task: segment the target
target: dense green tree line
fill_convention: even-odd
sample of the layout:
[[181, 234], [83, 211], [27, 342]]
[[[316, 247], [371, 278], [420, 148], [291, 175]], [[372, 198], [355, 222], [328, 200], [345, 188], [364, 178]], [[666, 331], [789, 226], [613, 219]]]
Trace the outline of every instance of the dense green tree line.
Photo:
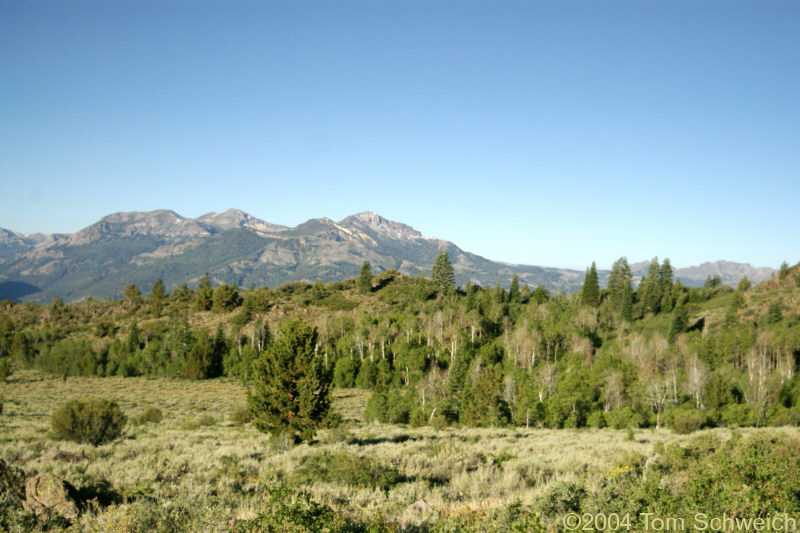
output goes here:
[[645, 277], [636, 285], [626, 258], [614, 262], [606, 288], [600, 289], [595, 264], [588, 268], [582, 290], [574, 295], [552, 294], [542, 287], [521, 286], [516, 275], [508, 291], [501, 287], [453, 286], [453, 266], [444, 250], [432, 267], [432, 278], [402, 276], [394, 271], [373, 274], [367, 262], [358, 277], [334, 283], [292, 283], [272, 289], [216, 285], [205, 275], [194, 290], [184, 285], [167, 294], [159, 281], [145, 298], [137, 287], [128, 286], [124, 301], [65, 304], [57, 300], [48, 306], [4, 302], [0, 308], [0, 368], [32, 367], [61, 375], [150, 375], [203, 379], [225, 376], [251, 381], [255, 372], [253, 363], [273, 344], [272, 332], [287, 318], [303, 320], [314, 330], [314, 347], [336, 387], [357, 387], [374, 391], [366, 415], [378, 421], [415, 424], [495, 426], [509, 424], [536, 427], [668, 426], [682, 432], [713, 425], [797, 424], [800, 420], [800, 381], [796, 375], [800, 354], [800, 293], [796, 268], [758, 288], [743, 280], [735, 290], [710, 278], [703, 289], [689, 288], [676, 281], [669, 260], [651, 262]]

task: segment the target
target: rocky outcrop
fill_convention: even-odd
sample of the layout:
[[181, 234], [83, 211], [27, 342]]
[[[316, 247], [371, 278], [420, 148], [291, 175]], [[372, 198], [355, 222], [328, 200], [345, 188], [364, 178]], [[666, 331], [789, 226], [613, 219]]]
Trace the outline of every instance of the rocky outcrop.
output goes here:
[[23, 507], [38, 518], [42, 518], [53, 515], [57, 515], [67, 519], [76, 519], [79, 513], [78, 504], [78, 492], [76, 488], [66, 481], [46, 472], [29, 478], [25, 483], [25, 499]]

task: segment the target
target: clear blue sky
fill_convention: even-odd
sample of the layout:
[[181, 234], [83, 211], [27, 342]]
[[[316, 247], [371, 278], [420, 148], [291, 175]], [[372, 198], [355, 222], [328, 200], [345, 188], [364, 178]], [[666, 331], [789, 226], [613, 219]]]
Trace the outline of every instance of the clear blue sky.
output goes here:
[[684, 1], [488, 2], [443, 1], [207, 2], [3, 2], [0, 6], [0, 226], [25, 233], [73, 232], [112, 212], [168, 208], [190, 217], [235, 206], [269, 222], [294, 225], [314, 216], [337, 219], [369, 209], [494, 260], [584, 269], [593, 259], [603, 269], [623, 254], [633, 261], [659, 256], [681, 267], [721, 258], [773, 267], [800, 259], [800, 2]]

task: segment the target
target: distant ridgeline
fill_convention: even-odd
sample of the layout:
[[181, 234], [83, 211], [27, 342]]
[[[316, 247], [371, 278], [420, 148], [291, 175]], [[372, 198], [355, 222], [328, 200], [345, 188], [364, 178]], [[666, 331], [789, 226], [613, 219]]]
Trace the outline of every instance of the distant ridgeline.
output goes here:
[[214, 285], [208, 275], [201, 278], [195, 290], [183, 285], [169, 292], [160, 280], [152, 285], [146, 298], [135, 284], [125, 286], [123, 300], [64, 304], [59, 298], [47, 305], [6, 301], [0, 303], [0, 375], [28, 366], [59, 375], [131, 376], [146, 375], [207, 379], [228, 375], [249, 381], [253, 362], [269, 345], [280, 321], [297, 318], [318, 329], [317, 353], [337, 386], [374, 390], [366, 416], [385, 422], [418, 425], [573, 427], [668, 426], [679, 432], [720, 425], [796, 425], [800, 420], [800, 268], [783, 265], [776, 277], [754, 286], [745, 277], [734, 290], [712, 276], [702, 288], [690, 288], [675, 280], [669, 261], [652, 261], [637, 288], [628, 262], [620, 258], [608, 275], [607, 288], [601, 288], [594, 264], [585, 273], [580, 290], [569, 296], [540, 286], [530, 288], [514, 275], [507, 290], [499, 285], [487, 288], [468, 283], [456, 289], [457, 270], [444, 251], [429, 265], [431, 277], [409, 276], [392, 269], [374, 275], [370, 263], [361, 263], [358, 276], [334, 282], [292, 282], [278, 287], [243, 289], [232, 284]]
[[[75, 234], [25, 235], [0, 228], [0, 298], [47, 303], [57, 297], [67, 302], [123, 297], [122, 288], [129, 283], [148, 288], [159, 278], [170, 291], [184, 284], [194, 288], [206, 272], [214, 284], [273, 287], [295, 281], [337, 281], [357, 275], [363, 260], [369, 261], [374, 272], [396, 270], [404, 275], [417, 276], [428, 270], [441, 249], [448, 250], [453, 265], [456, 284], [462, 287], [468, 282], [486, 287], [499, 284], [508, 290], [513, 274], [518, 275], [521, 284], [569, 294], [580, 288], [584, 272], [568, 269], [509, 264], [489, 260], [461, 249], [452, 242], [426, 237], [413, 228], [371, 212], [363, 212], [336, 222], [326, 218], [310, 220], [293, 228], [269, 223], [233, 209], [221, 213], [210, 213], [192, 220], [166, 210], [112, 214]], [[701, 286], [708, 277], [719, 276], [722, 283], [734, 286], [745, 276], [755, 283], [769, 279], [775, 270], [736, 263], [721, 261], [678, 270], [673, 274], [687, 286]], [[647, 274], [648, 262], [631, 264], [634, 285]], [[600, 286], [605, 286], [609, 271], [598, 270]]]

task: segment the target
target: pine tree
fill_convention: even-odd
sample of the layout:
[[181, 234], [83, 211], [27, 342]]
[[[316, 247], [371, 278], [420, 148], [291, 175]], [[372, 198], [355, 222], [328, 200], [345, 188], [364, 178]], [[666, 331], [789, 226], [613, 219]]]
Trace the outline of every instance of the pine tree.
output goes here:
[[218, 323], [215, 334], [211, 342], [211, 348], [205, 370], [205, 374], [206, 378], [213, 378], [222, 376], [223, 372], [223, 361], [225, 353], [228, 351], [228, 341], [226, 337], [221, 323]]
[[784, 260], [780, 266], [779, 273], [779, 279], [782, 280], [786, 279], [788, 275], [789, 271], [789, 267], [787, 262], [785, 261]]
[[217, 312], [225, 312], [233, 310], [241, 304], [241, 298], [236, 285], [231, 286], [231, 285], [224, 284], [217, 287], [212, 294], [212, 309]]
[[776, 324], [783, 319], [783, 314], [782, 305], [778, 301], [771, 303], [765, 316], [764, 321], [766, 325], [771, 325]]
[[746, 276], [741, 279], [737, 285], [736, 291], [740, 293], [742, 293], [748, 290], [752, 287], [752, 284], [749, 279]]
[[124, 298], [132, 304], [136, 306], [142, 303], [142, 296], [140, 291], [136, 285], [130, 284], [126, 284], [124, 291]]
[[296, 441], [307, 441], [312, 439], [316, 429], [326, 422], [331, 407], [329, 393], [332, 377], [325, 369], [322, 359], [317, 353], [317, 329], [298, 321], [283, 323], [276, 338], [254, 364], [254, 384], [248, 392], [248, 405], [255, 427], [274, 436], [287, 434]]
[[441, 295], [446, 295], [453, 291], [455, 287], [454, 274], [454, 269], [449, 259], [449, 255], [446, 249], [442, 249], [436, 258], [432, 270], [432, 280], [437, 291]]
[[475, 426], [504, 426], [510, 421], [510, 412], [507, 404], [502, 397], [502, 388], [503, 382], [501, 365], [497, 364], [482, 368], [479, 373], [469, 384], [462, 397], [462, 407], [459, 414], [460, 422]]
[[199, 310], [210, 310], [213, 304], [213, 290], [209, 278], [208, 273], [205, 273], [201, 279], [198, 286], [195, 299], [195, 307]]
[[550, 299], [550, 292], [541, 285], [538, 285], [534, 291], [531, 298], [538, 306], [546, 302]]
[[620, 310], [622, 316], [626, 321], [631, 322], [633, 319], [633, 313], [634, 295], [632, 285], [630, 281], [624, 288], [622, 300], [622, 306]]
[[522, 300], [521, 295], [518, 275], [515, 273], [512, 278], [509, 291], [509, 303], [518, 303]]
[[660, 302], [660, 311], [671, 312], [674, 306], [673, 283], [673, 271], [669, 259], [665, 258], [661, 266], [659, 276], [661, 297]]
[[372, 276], [371, 266], [368, 261], [364, 261], [361, 268], [359, 275], [357, 279], [357, 288], [360, 293], [367, 293], [371, 291], [372, 287]]
[[151, 312], [153, 316], [160, 317], [165, 297], [165, 292], [163, 282], [160, 277], [154, 283], [150, 291], [151, 307]]
[[322, 279], [317, 279], [311, 290], [311, 297], [313, 301], [317, 302], [323, 299], [327, 294]]
[[593, 307], [598, 307], [600, 298], [599, 293], [599, 285], [597, 272], [595, 263], [594, 261], [586, 272], [584, 282], [582, 286], [580, 296], [581, 304]]
[[668, 334], [668, 342], [673, 343], [676, 339], [678, 334], [684, 332], [688, 326], [689, 321], [688, 312], [685, 306], [681, 303], [675, 307], [672, 313]]
[[622, 257], [613, 264], [608, 283], [609, 295], [609, 300], [613, 309], [621, 314], [623, 318], [629, 321], [632, 319], [632, 301], [633, 297], [632, 280], [632, 274], [626, 258]]
[[661, 279], [660, 268], [657, 257], [651, 261], [646, 277], [642, 281], [639, 288], [640, 299], [643, 306], [643, 313], [650, 312], [657, 314], [660, 308], [661, 294]]

